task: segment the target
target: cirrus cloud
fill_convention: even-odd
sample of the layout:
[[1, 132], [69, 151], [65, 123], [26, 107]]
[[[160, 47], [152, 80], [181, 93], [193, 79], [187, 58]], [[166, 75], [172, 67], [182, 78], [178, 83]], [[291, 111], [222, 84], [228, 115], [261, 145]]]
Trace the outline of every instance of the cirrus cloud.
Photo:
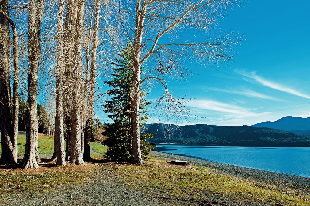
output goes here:
[[241, 75], [252, 79], [264, 86], [280, 91], [290, 94], [308, 99], [310, 99], [310, 95], [304, 93], [297, 90], [293, 88], [288, 87], [282, 84], [276, 83], [272, 81], [266, 79], [256, 74], [255, 72], [247, 73], [243, 71], [235, 70], [235, 72]]
[[263, 94], [257, 92], [249, 89], [241, 90], [236, 90], [222, 89], [212, 88], [208, 90], [211, 90], [221, 92], [233, 94], [243, 95], [244, 96], [257, 98], [262, 99], [272, 100], [277, 101], [283, 101], [283, 100], [270, 96]]
[[261, 114], [263, 113], [257, 113], [250, 111], [250, 109], [245, 108], [231, 104], [224, 103], [212, 100], [190, 100], [188, 101], [184, 101], [186, 102], [185, 105], [189, 107], [205, 110], [209, 110], [216, 111], [224, 113], [232, 114], [240, 116], [246, 117], [253, 116], [251, 117], [263, 115]]

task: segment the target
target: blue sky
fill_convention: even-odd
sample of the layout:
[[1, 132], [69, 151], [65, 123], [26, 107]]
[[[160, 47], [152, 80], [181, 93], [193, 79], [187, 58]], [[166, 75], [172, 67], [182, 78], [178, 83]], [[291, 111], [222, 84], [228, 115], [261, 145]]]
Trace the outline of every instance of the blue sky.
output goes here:
[[[167, 118], [157, 116], [157, 110], [150, 113], [149, 123], [158, 122], [185, 124], [193, 124], [200, 123], [220, 125], [250, 125], [264, 121], [274, 121], [284, 116], [291, 116], [306, 117], [310, 116], [310, 27], [309, 21], [310, 17], [310, 1], [304, 0], [297, 1], [281, 0], [264, 1], [260, 0], [250, 0], [242, 6], [234, 8], [228, 12], [227, 17], [219, 23], [220, 29], [238, 32], [245, 37], [241, 44], [234, 49], [237, 53], [234, 60], [227, 65], [221, 65], [217, 67], [207, 67], [196, 65], [189, 66], [194, 75], [183, 81], [167, 80], [171, 94], [177, 97], [185, 99], [185, 104], [190, 111], [188, 118], [182, 118], [178, 122], [173, 118]], [[159, 87], [152, 90], [149, 97], [152, 101], [159, 97], [163, 89]]]

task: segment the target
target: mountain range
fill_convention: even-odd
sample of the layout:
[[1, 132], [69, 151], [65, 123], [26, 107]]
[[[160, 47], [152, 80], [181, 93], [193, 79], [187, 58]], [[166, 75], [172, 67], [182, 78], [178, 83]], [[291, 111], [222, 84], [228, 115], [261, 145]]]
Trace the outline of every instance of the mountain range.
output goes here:
[[220, 146], [249, 146], [272, 147], [306, 147], [310, 146], [310, 135], [302, 134], [297, 134], [290, 131], [286, 131], [265, 127], [261, 128], [256, 125], [256, 127], [248, 126], [221, 126], [201, 124], [180, 126], [169, 124], [156, 123], [144, 125], [143, 132], [152, 132], [155, 137], [149, 140], [149, 141], [156, 144], [163, 143], [172, 143], [186, 145], [200, 145], [209, 146], [213, 145]]
[[296, 117], [288, 116], [287, 117], [283, 117], [277, 121], [271, 122], [270, 121], [259, 123], [252, 125], [254, 127], [261, 128], [266, 127], [264, 128], [269, 128], [281, 130], [288, 131], [301, 134], [309, 134], [310, 136], [310, 117], [304, 118], [300, 117]]

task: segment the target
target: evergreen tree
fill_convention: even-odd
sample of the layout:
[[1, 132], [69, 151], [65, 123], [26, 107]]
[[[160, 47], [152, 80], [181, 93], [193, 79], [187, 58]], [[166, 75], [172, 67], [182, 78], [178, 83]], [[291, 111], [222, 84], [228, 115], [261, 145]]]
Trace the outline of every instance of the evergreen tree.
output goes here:
[[[106, 158], [113, 161], [126, 162], [132, 162], [134, 157], [132, 147], [132, 138], [131, 115], [130, 111], [132, 80], [133, 52], [132, 45], [128, 44], [126, 48], [124, 48], [116, 61], [113, 71], [113, 80], [104, 82], [113, 88], [106, 93], [111, 96], [111, 100], [105, 102], [105, 112], [111, 114], [107, 115], [113, 120], [113, 123], [106, 124], [104, 135], [108, 136], [108, 139], [104, 142], [109, 148], [106, 154]], [[146, 158], [151, 148], [150, 144], [145, 141], [154, 136], [150, 133], [147, 133], [142, 135], [142, 150], [143, 158]], [[143, 91], [140, 96], [143, 100], [140, 105], [141, 115], [141, 121], [147, 121], [146, 106], [151, 103], [144, 100], [146, 95]]]

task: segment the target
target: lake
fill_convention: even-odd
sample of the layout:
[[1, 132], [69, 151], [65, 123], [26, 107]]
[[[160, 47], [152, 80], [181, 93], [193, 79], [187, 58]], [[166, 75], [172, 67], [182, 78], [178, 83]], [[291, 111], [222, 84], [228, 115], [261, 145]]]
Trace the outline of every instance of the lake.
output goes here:
[[161, 152], [183, 155], [199, 158], [210, 161], [229, 164], [246, 167], [281, 173], [306, 177], [310, 177], [310, 147], [248, 147], [226, 146], [196, 146], [174, 145], [157, 145], [157, 150]]

